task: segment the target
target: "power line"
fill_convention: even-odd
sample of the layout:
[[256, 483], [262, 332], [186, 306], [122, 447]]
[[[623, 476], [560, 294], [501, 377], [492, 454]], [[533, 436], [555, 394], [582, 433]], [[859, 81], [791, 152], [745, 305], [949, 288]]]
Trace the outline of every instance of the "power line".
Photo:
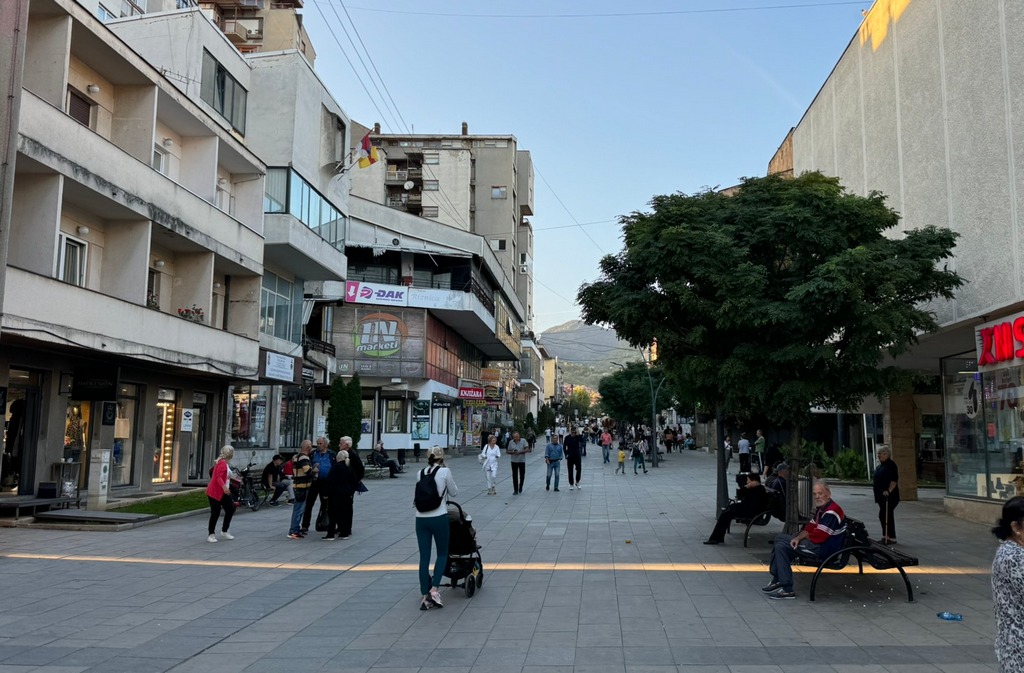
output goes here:
[[575, 224], [551, 226], [550, 227], [534, 228], [535, 232], [579, 227], [588, 226], [618, 222], [618, 219], [610, 219], [608, 220], [594, 221]]
[[534, 170], [551, 192], [554, 197], [574, 222], [576, 226], [580, 229], [603, 255], [605, 252], [592, 236], [584, 229], [577, 218], [572, 214], [553, 188], [540, 171], [535, 161], [534, 163]]
[[822, 2], [764, 6], [737, 7], [733, 8], [715, 8], [630, 12], [600, 13], [520, 14], [480, 14], [407, 11], [365, 7], [353, 7], [353, 9], [371, 12], [405, 15], [468, 18], [532, 19], [537, 18], [547, 19], [560, 18], [612, 18], [725, 13], [814, 8], [872, 4], [872, 0], [844, 0], [837, 2]]
[[534, 276], [534, 281], [538, 284], [542, 286], [560, 298], [572, 305], [576, 305], [576, 302], [567, 298]]

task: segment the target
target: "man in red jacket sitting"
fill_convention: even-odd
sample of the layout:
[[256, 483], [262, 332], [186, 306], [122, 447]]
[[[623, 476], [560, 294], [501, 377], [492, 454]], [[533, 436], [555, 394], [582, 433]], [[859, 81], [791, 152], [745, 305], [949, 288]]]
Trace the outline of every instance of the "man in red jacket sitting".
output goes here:
[[795, 537], [782, 534], [776, 536], [770, 557], [770, 571], [772, 575], [772, 581], [761, 589], [773, 600], [794, 599], [792, 570], [791, 563], [798, 555], [815, 557], [823, 559], [842, 548], [846, 533], [845, 516], [843, 510], [831, 498], [831, 492], [825, 481], [816, 481], [813, 487], [813, 495], [816, 507], [813, 517]]

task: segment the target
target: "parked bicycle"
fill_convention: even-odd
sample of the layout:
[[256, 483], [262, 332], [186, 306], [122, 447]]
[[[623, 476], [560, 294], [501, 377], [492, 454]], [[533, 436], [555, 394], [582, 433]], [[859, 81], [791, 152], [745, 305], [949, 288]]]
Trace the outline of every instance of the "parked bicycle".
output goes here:
[[245, 469], [238, 471], [233, 470], [232, 479], [233, 493], [235, 489], [233, 484], [237, 481], [236, 506], [248, 506], [252, 511], [258, 511], [262, 505], [266, 503], [270, 496], [270, 492], [261, 481], [261, 473], [252, 469], [257, 466], [256, 453], [254, 450], [251, 459]]

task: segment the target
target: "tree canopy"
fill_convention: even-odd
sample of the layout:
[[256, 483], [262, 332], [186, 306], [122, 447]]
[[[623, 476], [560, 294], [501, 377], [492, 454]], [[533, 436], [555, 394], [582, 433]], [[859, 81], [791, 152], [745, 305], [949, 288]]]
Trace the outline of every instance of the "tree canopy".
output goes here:
[[809, 420], [812, 406], [851, 410], [869, 395], [884, 395], [907, 384], [908, 374], [884, 362], [884, 357], [898, 355], [937, 325], [929, 302], [950, 297], [963, 280], [940, 263], [951, 256], [957, 235], [949, 229], [931, 226], [897, 235], [899, 215], [887, 205], [883, 194], [856, 195], [846, 191], [837, 179], [813, 172], [790, 180], [776, 176], [744, 179], [736, 190], [655, 196], [650, 210], [621, 217], [625, 249], [601, 259], [599, 280], [581, 287], [578, 296], [585, 322], [607, 324], [634, 347], [657, 342], [659, 361], [685, 400], [743, 416], [761, 414], [792, 429], [797, 458], [801, 427]]
[[[652, 368], [648, 373], [648, 366], [642, 362], [630, 362], [622, 369], [604, 377], [599, 384], [599, 390], [601, 397], [601, 406], [605, 413], [615, 419], [630, 423], [650, 423], [652, 419], [651, 394], [651, 386], [652, 380], [656, 390], [665, 373], [658, 367]], [[658, 393], [656, 409], [660, 412], [673, 404], [672, 393], [667, 385], [663, 385]]]

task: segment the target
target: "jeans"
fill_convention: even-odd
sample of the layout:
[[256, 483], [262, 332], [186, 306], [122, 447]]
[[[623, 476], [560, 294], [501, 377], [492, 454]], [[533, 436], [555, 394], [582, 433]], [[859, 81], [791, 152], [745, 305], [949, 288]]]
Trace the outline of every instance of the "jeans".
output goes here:
[[511, 467], [512, 477], [514, 492], [522, 492], [525, 478], [525, 469], [526, 465], [525, 462], [514, 462], [510, 463]]
[[[775, 537], [770, 557], [770, 571], [772, 575], [773, 581], [780, 583], [783, 589], [788, 592], [793, 592], [793, 578], [791, 562], [799, 553], [791, 547], [792, 535], [780, 534]], [[818, 556], [819, 545], [804, 539], [798, 544], [803, 556]]]
[[645, 466], [644, 457], [642, 456], [635, 456], [634, 459], [634, 473], [637, 474], [637, 468], [641, 467], [646, 474], [647, 470]]
[[291, 479], [285, 478], [286, 479], [279, 480], [275, 487], [274, 495], [271, 499], [271, 502], [276, 502], [279, 498], [282, 492], [287, 491], [289, 500], [294, 500], [294, 494], [293, 483]]
[[[446, 513], [435, 517], [415, 517], [415, 527], [420, 557], [419, 572], [421, 595], [426, 596], [432, 587], [439, 587], [448, 562], [449, 532], [449, 521]], [[437, 554], [432, 577], [429, 568], [432, 538], [436, 545]]]
[[603, 463], [610, 463], [610, 445], [602, 445], [602, 449]]
[[222, 508], [224, 512], [224, 519], [222, 529], [223, 532], [228, 532], [232, 517], [235, 511], [234, 503], [231, 496], [225, 495], [218, 501], [208, 495], [208, 499], [211, 511], [208, 528], [209, 535], [214, 535], [217, 521]]
[[560, 460], [553, 460], [548, 463], [547, 467], [546, 486], [550, 486], [552, 474], [554, 475], [554, 488], [558, 490], [560, 475]]
[[301, 520], [304, 514], [307, 494], [305, 489], [298, 489], [295, 493], [295, 499], [293, 505], [293, 510], [290, 525], [289, 534], [296, 534], [300, 532], [300, 528]]
[[[581, 458], [566, 458], [567, 466], [567, 473], [570, 486], [581, 483]], [[575, 471], [575, 480], [574, 477], [574, 469]]]

